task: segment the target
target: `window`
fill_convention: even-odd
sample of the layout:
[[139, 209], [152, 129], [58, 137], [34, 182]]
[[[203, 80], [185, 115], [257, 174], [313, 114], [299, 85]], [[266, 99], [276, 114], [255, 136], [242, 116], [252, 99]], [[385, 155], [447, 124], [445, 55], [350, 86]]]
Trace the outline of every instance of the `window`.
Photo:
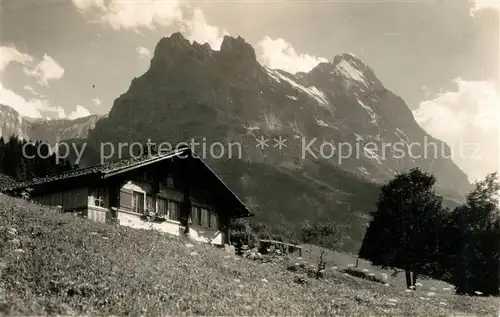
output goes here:
[[218, 229], [218, 220], [217, 213], [215, 211], [211, 210], [210, 213], [210, 219], [209, 228], [212, 229]]
[[[94, 204], [95, 206], [104, 207], [104, 198], [106, 194], [106, 189], [104, 188], [100, 188], [95, 190], [95, 195]], [[72, 193], [69, 194], [73, 197]], [[74, 203], [74, 199], [70, 199], [73, 201]]]
[[95, 206], [104, 207], [104, 202], [102, 198], [101, 197], [97, 197], [94, 201], [94, 204]]
[[168, 200], [168, 219], [172, 220], [177, 221], [180, 219], [180, 203], [176, 201]]
[[156, 210], [156, 206], [155, 197], [151, 195], [147, 195], [146, 198], [146, 208], [148, 212], [155, 212]]
[[201, 226], [212, 229], [218, 229], [218, 220], [217, 213], [214, 211], [207, 208], [196, 206], [192, 206], [191, 211], [191, 216], [192, 224], [197, 226]]
[[175, 181], [174, 176], [172, 172], [169, 172], [167, 175], [166, 179], [165, 177], [165, 185], [169, 188], [174, 188], [175, 186]]
[[200, 211], [201, 211], [199, 207], [195, 206], [194, 205], [191, 209], [191, 214], [192, 224], [195, 225], [201, 225], [201, 218]]
[[163, 216], [167, 216], [168, 212], [168, 204], [166, 199], [158, 197], [157, 199], [158, 203], [158, 215]]
[[174, 188], [174, 179], [171, 177], [167, 177], [167, 179], [166, 183], [167, 187], [172, 188]]
[[201, 208], [201, 226], [205, 227], [209, 227], [209, 213], [208, 209], [205, 208]]
[[144, 214], [144, 193], [136, 192], [134, 190], [132, 200], [132, 210], [137, 213]]

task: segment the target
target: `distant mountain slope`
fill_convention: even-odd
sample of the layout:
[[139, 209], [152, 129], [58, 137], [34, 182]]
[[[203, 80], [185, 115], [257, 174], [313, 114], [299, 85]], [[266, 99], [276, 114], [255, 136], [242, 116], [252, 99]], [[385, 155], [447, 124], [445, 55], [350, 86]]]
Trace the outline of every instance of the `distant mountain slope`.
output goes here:
[[48, 120], [22, 117], [18, 112], [9, 106], [0, 104], [0, 136], [7, 138], [13, 135], [16, 135], [22, 138], [28, 139], [45, 141], [53, 144], [58, 141], [75, 138], [86, 138], [90, 129], [94, 127], [96, 122], [103, 116], [93, 115], [73, 120], [66, 119]]
[[[212, 50], [208, 44], [189, 43], [179, 32], [160, 40], [156, 47], [149, 69], [142, 76], [133, 79], [128, 90], [116, 99], [108, 117], [98, 121], [89, 135], [90, 146], [98, 149], [102, 141], [131, 143], [137, 141], [169, 142], [173, 144], [194, 139], [207, 145], [205, 149], [200, 146], [194, 148], [230, 183], [239, 188], [248, 203], [259, 207], [261, 219], [272, 219], [274, 225], [284, 221], [299, 225], [307, 218], [323, 217], [337, 219], [351, 233], [354, 240], [361, 239], [365, 219], [376, 199], [378, 187], [371, 183], [381, 183], [391, 178], [395, 172], [418, 166], [436, 175], [440, 192], [451, 199], [458, 199], [471, 188], [466, 175], [449, 159], [440, 155], [449, 149], [446, 144], [428, 135], [415, 121], [410, 110], [403, 100], [385, 88], [368, 66], [351, 54], [340, 54], [330, 63], [322, 63], [307, 73], [290, 74], [283, 71], [266, 68], [257, 62], [254, 49], [241, 38], [225, 37], [219, 52]], [[239, 142], [243, 154], [239, 161], [227, 160], [230, 146], [228, 142]], [[222, 158], [216, 159], [207, 151], [214, 142], [223, 142], [225, 152]], [[273, 139], [286, 138], [286, 147], [279, 151]], [[259, 138], [268, 138], [267, 147], [262, 149], [257, 147]], [[348, 147], [352, 150], [352, 155], [345, 155]], [[338, 157], [341, 147], [345, 158]], [[433, 142], [436, 148], [424, 146]], [[408, 147], [413, 144], [412, 153], [408, 153]], [[332, 148], [337, 152], [331, 155]]]

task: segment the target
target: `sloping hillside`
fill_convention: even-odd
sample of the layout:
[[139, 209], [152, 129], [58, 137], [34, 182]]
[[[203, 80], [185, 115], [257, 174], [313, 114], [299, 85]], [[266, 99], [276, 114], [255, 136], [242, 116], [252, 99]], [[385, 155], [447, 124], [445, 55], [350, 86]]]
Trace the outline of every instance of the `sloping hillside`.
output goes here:
[[191, 245], [177, 238], [161, 235], [154, 232], [102, 224], [58, 213], [53, 210], [0, 195], [0, 315], [125, 315], [129, 316], [188, 315], [256, 315], [260, 316], [277, 315], [317, 316], [336, 315], [382, 315], [443, 316], [459, 314], [493, 316], [498, 314], [496, 301], [488, 298], [475, 298], [446, 295], [432, 296], [417, 291], [409, 293], [399, 291], [395, 288], [344, 275], [330, 269], [326, 279], [308, 279], [304, 285], [296, 283], [297, 273], [286, 271], [282, 263], [267, 264], [231, 256], [208, 245]]

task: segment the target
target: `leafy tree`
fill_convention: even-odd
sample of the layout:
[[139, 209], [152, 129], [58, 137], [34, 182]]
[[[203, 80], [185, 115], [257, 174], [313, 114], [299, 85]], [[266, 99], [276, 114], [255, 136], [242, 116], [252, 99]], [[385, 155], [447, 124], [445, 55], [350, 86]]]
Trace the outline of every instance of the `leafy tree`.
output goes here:
[[500, 183], [496, 173], [488, 175], [483, 181], [476, 182], [474, 190], [468, 196], [465, 204], [456, 208], [451, 215], [448, 229], [456, 238], [448, 244], [448, 262], [453, 269], [453, 280], [459, 294], [473, 294], [478, 291], [487, 295], [499, 295], [500, 282], [499, 277], [500, 272], [499, 268], [500, 258], [499, 252], [500, 248], [500, 220], [499, 201]]
[[370, 260], [373, 264], [385, 267], [400, 268], [405, 270], [407, 288], [415, 285], [418, 275], [423, 274], [439, 265], [439, 243], [438, 234], [444, 222], [446, 210], [443, 206], [442, 197], [437, 195], [434, 188], [436, 181], [434, 176], [415, 168], [405, 173], [401, 173], [381, 188], [376, 211], [372, 213], [372, 220], [367, 230], [358, 257]]
[[302, 240], [306, 243], [312, 244], [334, 250], [338, 249], [341, 245], [343, 241], [343, 235], [334, 222], [318, 222], [312, 223], [306, 222], [302, 230]]

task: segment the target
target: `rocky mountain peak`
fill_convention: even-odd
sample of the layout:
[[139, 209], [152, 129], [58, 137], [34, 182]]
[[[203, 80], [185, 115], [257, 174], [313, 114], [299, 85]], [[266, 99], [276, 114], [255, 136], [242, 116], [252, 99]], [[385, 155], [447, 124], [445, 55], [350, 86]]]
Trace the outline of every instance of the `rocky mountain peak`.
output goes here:
[[335, 67], [335, 74], [342, 76], [346, 79], [360, 82], [364, 82], [369, 86], [375, 89], [379, 89], [383, 88], [383, 85], [377, 77], [371, 68], [360, 59], [351, 53], [342, 53], [334, 57], [332, 63]]
[[153, 82], [160, 78], [166, 80], [176, 74], [177, 79], [183, 76], [187, 76], [192, 72], [199, 72], [203, 69], [209, 73], [214, 73], [217, 67], [227, 68], [228, 67], [232, 69], [231, 73], [236, 73], [240, 74], [245, 73], [248, 78], [256, 78], [257, 74], [258, 65], [254, 48], [241, 37], [224, 36], [220, 50], [213, 50], [208, 43], [201, 44], [195, 41], [191, 44], [181, 33], [177, 32], [169, 36], [161, 39], [156, 46], [150, 67], [149, 74], [155, 78]]
[[326, 89], [340, 91], [345, 91], [351, 94], [355, 92], [362, 93], [384, 89], [384, 86], [374, 73], [372, 69], [361, 60], [351, 53], [343, 53], [335, 56], [331, 62], [324, 62], [320, 63], [308, 73], [303, 76], [306, 81], [311, 84]]
[[157, 44], [154, 51], [154, 57], [169, 55], [172, 51], [187, 50], [191, 47], [189, 40], [184, 37], [180, 32], [172, 33], [169, 37], [163, 37]]
[[191, 56], [197, 51], [196, 47], [191, 44], [180, 32], [172, 33], [169, 37], [164, 37], [159, 41], [154, 50], [153, 57], [151, 61], [151, 66], [159, 69], [166, 68], [168, 69], [183, 60], [185, 60], [190, 56]]
[[226, 35], [223, 39], [221, 46], [220, 52], [225, 55], [233, 55], [245, 60], [256, 61], [256, 56], [255, 51], [251, 44], [247, 43], [243, 38], [239, 36], [236, 38]]

